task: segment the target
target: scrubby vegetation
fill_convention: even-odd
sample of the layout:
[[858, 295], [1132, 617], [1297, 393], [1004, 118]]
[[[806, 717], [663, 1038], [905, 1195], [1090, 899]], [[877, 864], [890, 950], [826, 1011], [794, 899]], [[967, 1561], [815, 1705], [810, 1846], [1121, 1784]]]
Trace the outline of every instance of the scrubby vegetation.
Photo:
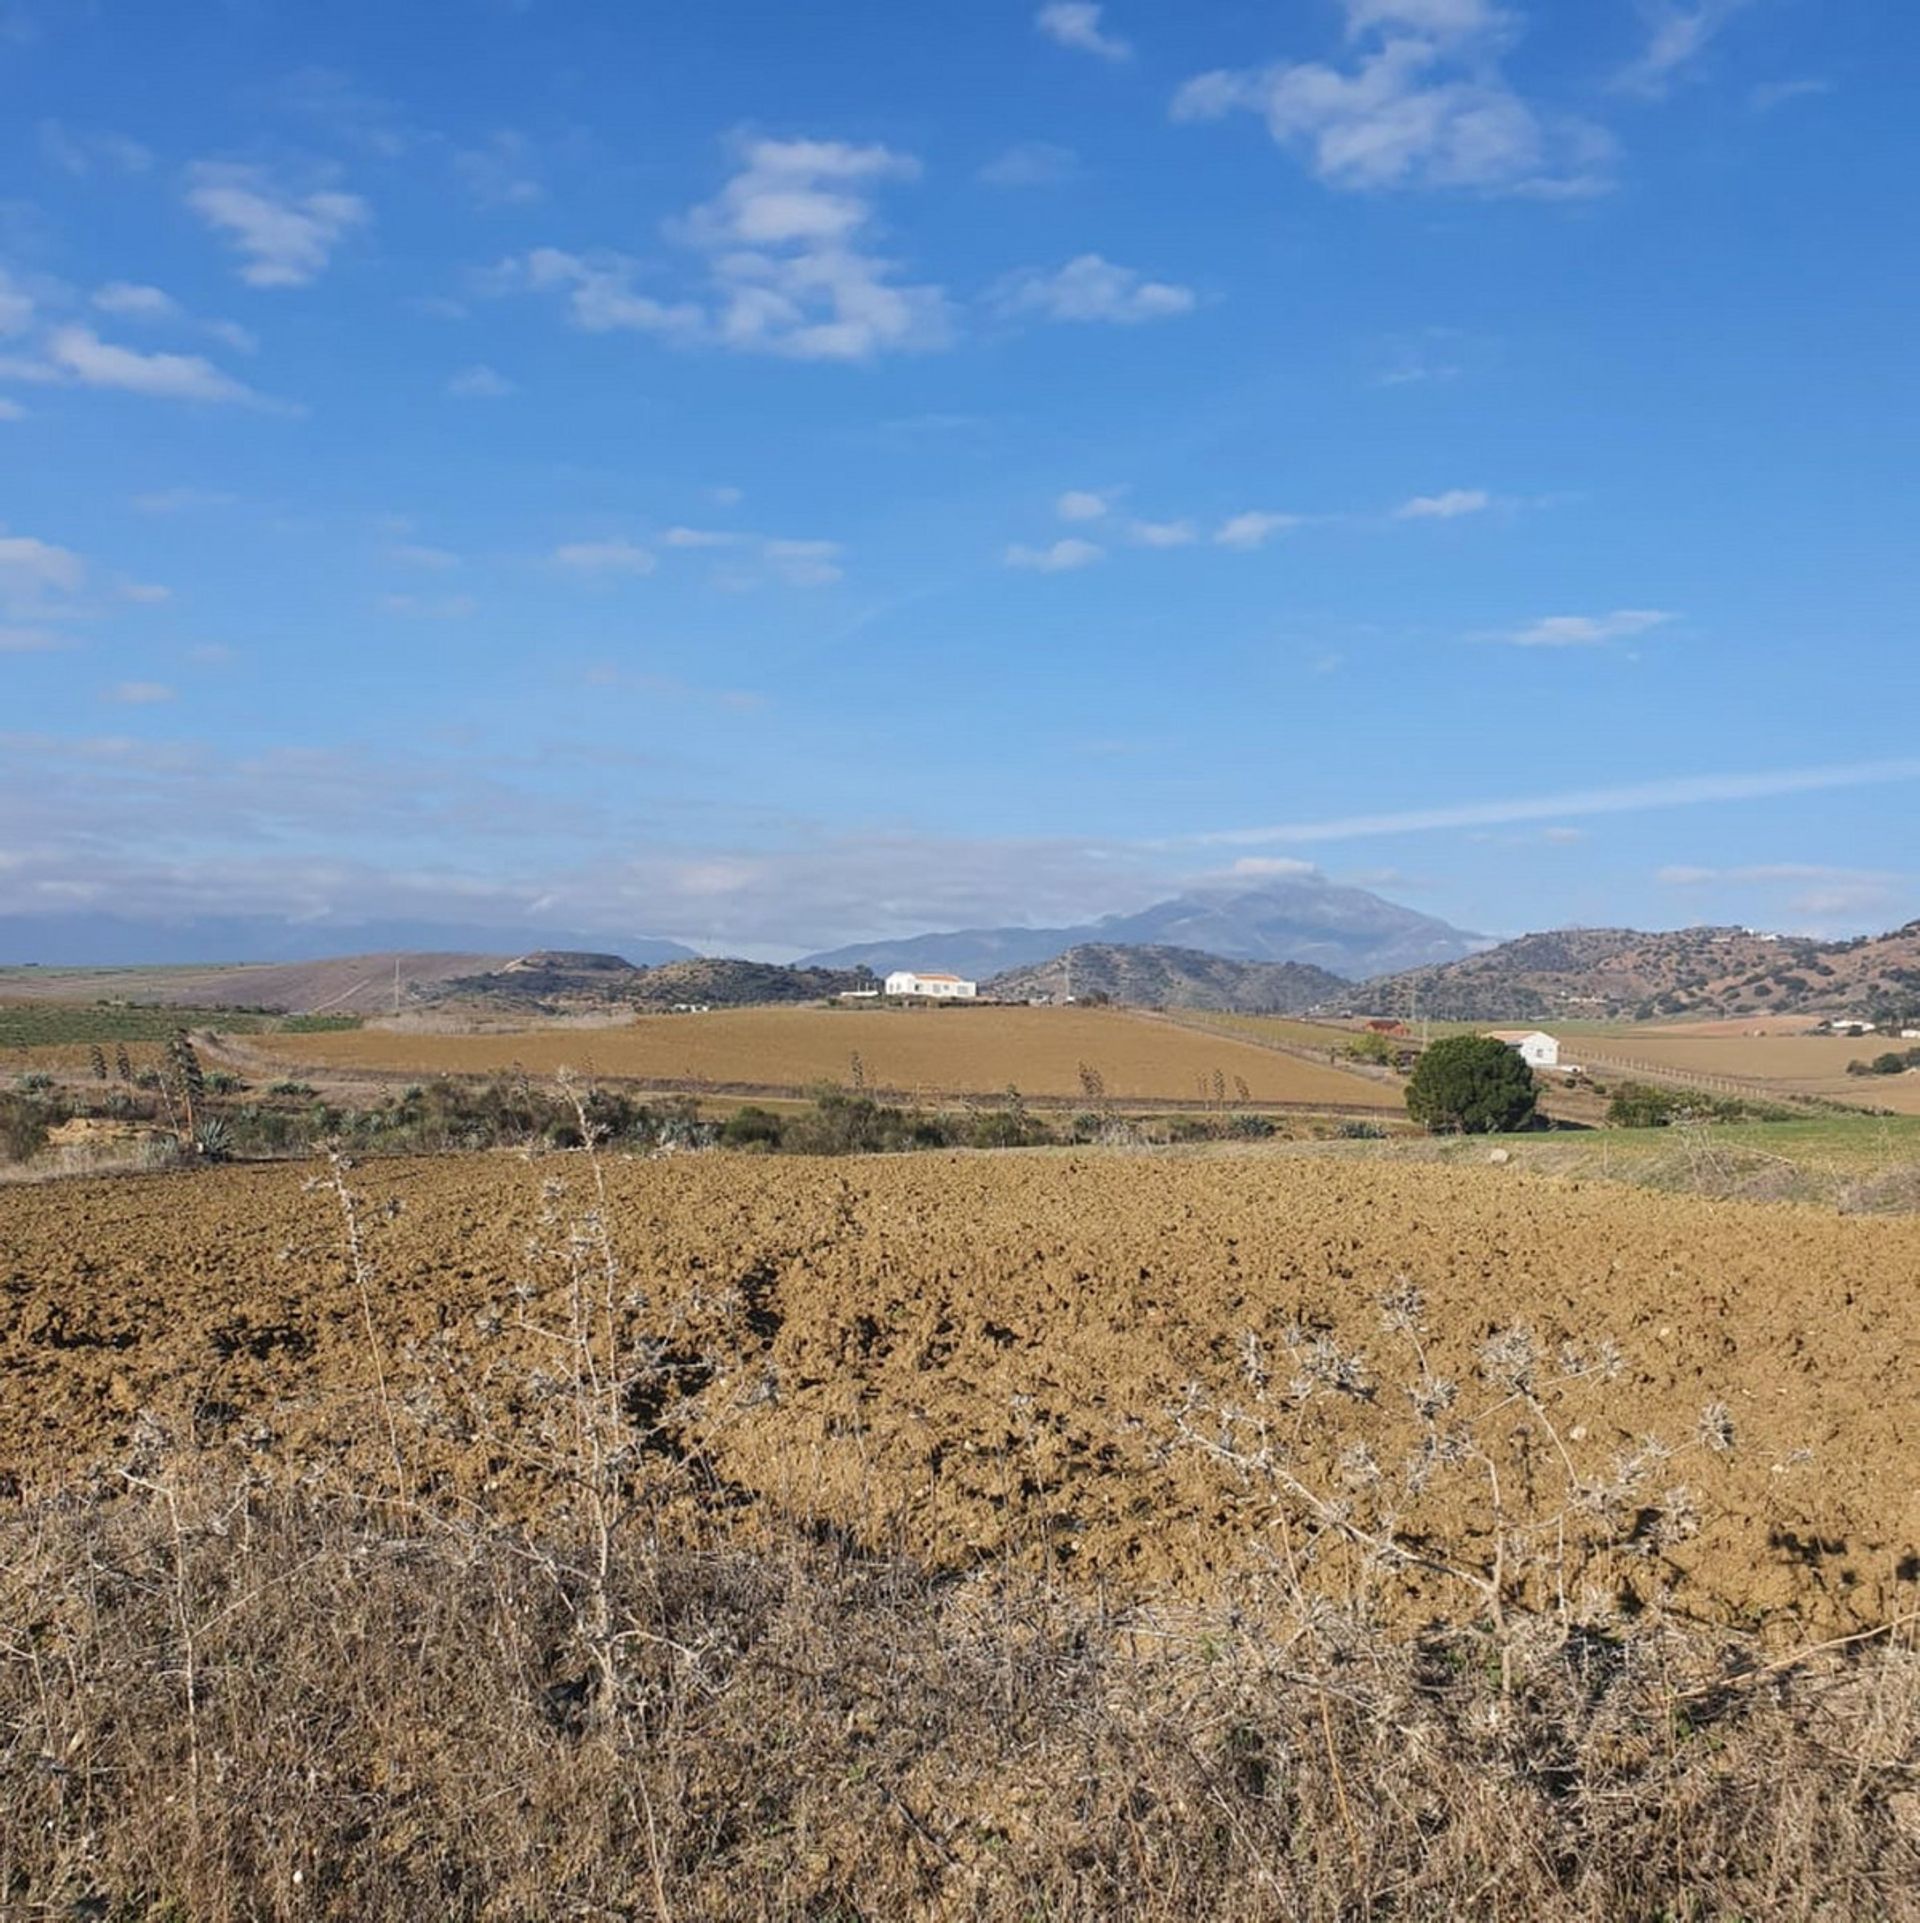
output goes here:
[[1791, 1121], [1797, 1119], [1796, 1111], [1786, 1106], [1706, 1093], [1695, 1089], [1625, 1081], [1612, 1089], [1605, 1118], [1612, 1127], [1649, 1128], [1701, 1122], [1730, 1123], [1765, 1121]]
[[291, 1015], [264, 1009], [178, 1007], [108, 1001], [83, 1004], [48, 999], [0, 1005], [0, 1048], [166, 1041], [185, 1024], [231, 1034], [289, 1033], [312, 1034], [348, 1031], [361, 1027], [361, 1016], [328, 1014]]

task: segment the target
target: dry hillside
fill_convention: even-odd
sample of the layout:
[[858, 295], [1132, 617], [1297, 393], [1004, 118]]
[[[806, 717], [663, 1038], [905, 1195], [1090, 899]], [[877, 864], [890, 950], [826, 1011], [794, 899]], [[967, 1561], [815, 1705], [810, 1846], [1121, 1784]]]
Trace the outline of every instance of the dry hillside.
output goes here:
[[1686, 1016], [1700, 1017], [1863, 1012], [1889, 1004], [1920, 1009], [1920, 920], [1881, 936], [1829, 943], [1727, 927], [1701, 927], [1654, 933], [1623, 929], [1570, 929], [1531, 934], [1459, 961], [1372, 981], [1362, 991], [1374, 1005], [1401, 1013], [1413, 1006], [1436, 1019], [1474, 1020]]

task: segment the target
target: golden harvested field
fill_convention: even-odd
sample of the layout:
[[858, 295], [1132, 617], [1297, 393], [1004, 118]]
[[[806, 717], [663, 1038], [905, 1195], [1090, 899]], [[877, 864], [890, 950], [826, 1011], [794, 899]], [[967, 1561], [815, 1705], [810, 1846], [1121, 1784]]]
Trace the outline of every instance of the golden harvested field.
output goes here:
[[[1246, 1154], [1197, 1160], [1065, 1153], [818, 1161], [715, 1155], [605, 1165], [623, 1328], [667, 1343], [670, 1431], [701, 1452], [742, 1541], [798, 1513], [949, 1572], [1018, 1564], [1124, 1596], [1226, 1596], [1286, 1547], [1274, 1508], [1181, 1428], [1215, 1434], [1221, 1406], [1253, 1407], [1267, 1371], [1293, 1472], [1337, 1493], [1355, 1474], [1355, 1444], [1397, 1464], [1412, 1438], [1413, 1351], [1383, 1327], [1379, 1299], [1413, 1279], [1428, 1294], [1426, 1367], [1460, 1385], [1459, 1413], [1485, 1422], [1514, 1503], [1558, 1479], [1544, 1422], [1600, 1481], [1649, 1435], [1674, 1446], [1647, 1501], [1690, 1516], [1606, 1566], [1608, 1585], [1703, 1617], [1798, 1637], [1887, 1620], [1920, 1602], [1920, 1445], [1911, 1361], [1920, 1340], [1920, 1221], [1852, 1219], [1804, 1207], [1716, 1204], [1497, 1169], [1346, 1163]], [[593, 1165], [579, 1155], [372, 1162], [353, 1170], [370, 1281], [364, 1304], [344, 1259], [337, 1199], [294, 1165], [19, 1190], [0, 1201], [0, 1476], [30, 1496], [171, 1438], [209, 1468], [379, 1491], [396, 1473], [443, 1505], [478, 1495], [502, 1515], [565, 1514], [567, 1406], [554, 1400], [555, 1338], [568, 1316], [567, 1231], [591, 1206]], [[1470, 1547], [1487, 1519], [1484, 1482], [1457, 1468], [1406, 1501], [1401, 1528]], [[1541, 1420], [1484, 1386], [1474, 1358], [1491, 1333], [1518, 1325], [1538, 1339]], [[1559, 1346], [1612, 1337], [1625, 1355], [1618, 1379], [1557, 1383]], [[1365, 1395], [1288, 1386], [1356, 1353]], [[1393, 1581], [1404, 1614], [1457, 1605], [1412, 1569]], [[1725, 1404], [1735, 1445], [1723, 1454], [1693, 1440], [1708, 1404]]]
[[996, 1008], [916, 1012], [767, 1008], [721, 1010], [698, 1016], [641, 1016], [628, 1026], [577, 1033], [545, 1031], [453, 1036], [364, 1030], [331, 1034], [246, 1038], [235, 1050], [274, 1069], [393, 1071], [412, 1075], [497, 1073], [516, 1066], [539, 1076], [567, 1067], [651, 1083], [794, 1090], [824, 1081], [851, 1083], [856, 1054], [868, 1088], [913, 1100], [1002, 1095], [1010, 1086], [1031, 1097], [1083, 1100], [1081, 1065], [1098, 1071], [1109, 1099], [1201, 1102], [1213, 1099], [1212, 1076], [1218, 1070], [1229, 1102], [1243, 1080], [1253, 1103], [1403, 1111], [1399, 1090], [1340, 1070], [1115, 1010]]
[[1874, 1035], [1853, 1038], [1802, 1034], [1678, 1034], [1656, 1028], [1571, 1040], [1563, 1052], [1573, 1058], [1644, 1062], [1676, 1071], [1777, 1086], [1782, 1092], [1816, 1096], [1890, 1109], [1903, 1114], [1920, 1114], [1920, 1072], [1895, 1076], [1853, 1077], [1845, 1073], [1849, 1062], [1916, 1045]]

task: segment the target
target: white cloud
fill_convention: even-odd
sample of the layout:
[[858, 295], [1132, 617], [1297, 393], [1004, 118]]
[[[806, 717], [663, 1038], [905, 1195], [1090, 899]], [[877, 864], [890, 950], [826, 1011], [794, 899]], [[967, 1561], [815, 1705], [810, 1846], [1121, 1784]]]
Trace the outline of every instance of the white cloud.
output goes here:
[[1491, 505], [1491, 497], [1485, 490], [1453, 489], [1436, 495], [1413, 497], [1395, 510], [1395, 518], [1404, 520], [1435, 519], [1446, 520], [1481, 512]]
[[894, 265], [871, 250], [875, 191], [883, 183], [918, 179], [918, 161], [882, 146], [807, 140], [753, 140], [742, 148], [743, 165], [713, 200], [694, 210], [682, 225], [683, 237], [706, 254], [717, 291], [712, 326], [721, 342], [736, 349], [818, 360], [864, 360], [878, 353], [939, 347], [952, 335], [948, 299], [940, 286], [899, 282]]
[[1344, 0], [1349, 36], [1357, 36], [1373, 28], [1402, 28], [1441, 41], [1467, 40], [1502, 26], [1505, 16], [1487, 0]]
[[1133, 50], [1129, 42], [1104, 31], [1101, 25], [1102, 6], [1089, 0], [1049, 0], [1048, 4], [1042, 5], [1035, 16], [1035, 29], [1062, 46], [1091, 53], [1110, 62], [1119, 63], [1130, 59]]
[[1604, 191], [1613, 148], [1609, 135], [1588, 121], [1543, 115], [1517, 94], [1498, 70], [1498, 32], [1508, 17], [1467, 0], [1364, 0], [1348, 7], [1350, 35], [1378, 34], [1378, 41], [1348, 71], [1318, 62], [1210, 72], [1187, 82], [1176, 94], [1171, 112], [1177, 121], [1216, 120], [1239, 110], [1259, 113], [1276, 143], [1301, 153], [1318, 179], [1337, 189], [1356, 191], [1423, 188], [1554, 198], [1578, 197]]
[[1009, 147], [979, 169], [977, 177], [983, 184], [1006, 188], [1039, 187], [1065, 184], [1078, 178], [1082, 170], [1079, 156], [1072, 148], [1045, 142], [1021, 142]]
[[1223, 830], [1180, 839], [1194, 844], [1221, 846], [1346, 840], [1457, 828], [1470, 828], [1734, 802], [1848, 788], [1920, 782], [1920, 757], [1747, 774], [1680, 776], [1618, 786], [1546, 795], [1436, 806], [1259, 828]]
[[112, 131], [71, 130], [56, 120], [44, 120], [38, 128], [41, 151], [49, 161], [75, 177], [84, 178], [103, 168], [130, 176], [147, 172], [152, 164], [152, 154], [142, 143]]
[[1259, 879], [1287, 878], [1316, 875], [1319, 871], [1315, 863], [1303, 859], [1291, 857], [1247, 856], [1234, 859], [1229, 872], [1235, 877]]
[[1217, 545], [1244, 551], [1263, 547], [1274, 535], [1291, 531], [1304, 524], [1305, 516], [1265, 511], [1246, 511], [1230, 517], [1212, 537]]
[[143, 706], [167, 703], [175, 699], [175, 690], [167, 684], [151, 681], [132, 680], [120, 682], [106, 691], [104, 698], [122, 705]]
[[35, 297], [9, 275], [5, 267], [0, 267], [0, 337], [23, 334], [33, 326], [37, 311]]
[[1599, 646], [1614, 640], [1641, 635], [1676, 618], [1670, 611], [1650, 609], [1620, 609], [1598, 616], [1560, 615], [1544, 617], [1515, 630], [1494, 634], [1487, 638], [1513, 646], [1539, 648]]
[[1137, 520], [1131, 523], [1128, 530], [1129, 536], [1136, 544], [1153, 549], [1169, 549], [1193, 544], [1200, 537], [1192, 522], [1182, 519], [1160, 522]]
[[18, 403], [0, 395], [0, 422], [15, 422], [26, 418], [27, 410]]
[[682, 526], [668, 528], [661, 537], [664, 546], [681, 549], [710, 549], [734, 545], [745, 537], [729, 531], [705, 530]]
[[398, 565], [438, 572], [457, 568], [460, 564], [460, 557], [451, 551], [427, 545], [400, 543], [387, 548], [387, 559]]
[[1752, 0], [1698, 0], [1692, 5], [1675, 4], [1675, 0], [1642, 0], [1641, 11], [1647, 22], [1648, 39], [1640, 55], [1615, 78], [1618, 88], [1649, 98], [1662, 98], [1682, 71], [1700, 58], [1711, 42], [1732, 19], [1750, 4]]
[[1134, 324], [1191, 313], [1198, 301], [1192, 289], [1177, 284], [1144, 279], [1139, 272], [1090, 253], [1075, 258], [1056, 270], [1025, 269], [1003, 278], [993, 293], [997, 311], [1011, 317], [1034, 315], [1053, 321]]
[[48, 362], [58, 375], [86, 386], [126, 391], [153, 397], [212, 403], [261, 403], [261, 397], [199, 356], [159, 352], [147, 354], [106, 342], [84, 326], [73, 325], [56, 329], [45, 343]]
[[633, 281], [640, 264], [618, 253], [598, 252], [588, 257], [544, 246], [503, 264], [492, 278], [498, 287], [522, 287], [534, 291], [567, 290], [568, 309], [575, 325], [588, 332], [634, 331], [691, 337], [699, 332], [706, 316], [696, 303], [663, 301], [634, 291]]
[[76, 552], [31, 536], [8, 535], [0, 528], [0, 604], [17, 612], [39, 611], [48, 598], [79, 591], [85, 579], [86, 563]]
[[516, 390], [514, 384], [488, 365], [477, 364], [456, 372], [447, 382], [447, 393], [454, 398], [477, 399], [502, 398], [512, 395]]
[[181, 310], [177, 302], [162, 290], [153, 286], [113, 281], [96, 290], [92, 297], [92, 304], [103, 312], [122, 317], [159, 320], [179, 317]]
[[453, 168], [476, 202], [484, 208], [507, 208], [531, 206], [544, 199], [544, 188], [537, 176], [533, 146], [525, 136], [511, 129], [494, 133], [482, 146], [454, 152]]
[[607, 540], [570, 543], [556, 548], [551, 557], [555, 565], [572, 572], [585, 575], [598, 574], [651, 575], [657, 567], [656, 556], [621, 536]]
[[1088, 522], [1102, 519], [1109, 511], [1109, 499], [1104, 493], [1087, 490], [1070, 490], [1059, 495], [1055, 508], [1060, 519], [1072, 522]]
[[72, 644], [67, 638], [48, 629], [39, 627], [0, 625], [0, 655], [58, 651]]
[[840, 544], [828, 540], [770, 539], [763, 544], [762, 554], [769, 568], [788, 585], [811, 587], [832, 585], [842, 579], [844, 571], [839, 564]]
[[702, 299], [678, 298], [640, 291], [643, 262], [613, 250], [579, 254], [545, 246], [506, 261], [491, 276], [495, 290], [564, 291], [574, 324], [591, 332], [626, 330], [801, 360], [862, 361], [884, 353], [928, 350], [945, 345], [953, 335], [950, 304], [943, 287], [902, 281], [896, 264], [875, 251], [876, 196], [882, 185], [918, 178], [918, 161], [882, 146], [823, 141], [753, 139], [738, 144], [738, 168], [715, 197], [668, 226], [669, 238], [702, 258], [708, 288]]
[[1104, 551], [1094, 543], [1079, 538], [1064, 538], [1041, 549], [1016, 544], [1007, 549], [1004, 559], [1008, 567], [1046, 573], [1066, 572], [1082, 568], [1102, 559]]
[[223, 233], [245, 260], [239, 275], [248, 285], [265, 289], [309, 285], [324, 272], [338, 243], [371, 217], [366, 202], [357, 195], [330, 190], [301, 194], [279, 185], [263, 169], [201, 161], [190, 170], [187, 204], [211, 227]]
[[173, 598], [171, 589], [161, 584], [129, 581], [121, 584], [117, 591], [121, 599], [136, 605], [163, 605]]
[[1832, 82], [1821, 78], [1808, 77], [1775, 82], [1756, 84], [1748, 93], [1748, 105], [1754, 112], [1763, 114], [1796, 100], [1822, 97], [1832, 94], [1835, 90]]
[[379, 605], [384, 612], [399, 616], [429, 620], [461, 620], [478, 612], [479, 604], [474, 596], [463, 594], [436, 597], [407, 594], [389, 594], [381, 597]]

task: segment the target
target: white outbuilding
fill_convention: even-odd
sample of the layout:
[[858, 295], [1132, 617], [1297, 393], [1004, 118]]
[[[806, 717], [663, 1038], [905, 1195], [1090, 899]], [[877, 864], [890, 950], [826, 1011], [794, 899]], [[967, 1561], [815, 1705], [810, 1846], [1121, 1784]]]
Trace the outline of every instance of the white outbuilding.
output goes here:
[[1514, 1049], [1531, 1068], [1553, 1068], [1559, 1065], [1559, 1045], [1557, 1039], [1541, 1031], [1500, 1030], [1492, 1032], [1492, 1038]]
[[885, 978], [885, 992], [887, 996], [915, 997], [937, 999], [971, 999], [977, 995], [977, 983], [943, 971], [920, 973], [908, 970], [895, 970]]

